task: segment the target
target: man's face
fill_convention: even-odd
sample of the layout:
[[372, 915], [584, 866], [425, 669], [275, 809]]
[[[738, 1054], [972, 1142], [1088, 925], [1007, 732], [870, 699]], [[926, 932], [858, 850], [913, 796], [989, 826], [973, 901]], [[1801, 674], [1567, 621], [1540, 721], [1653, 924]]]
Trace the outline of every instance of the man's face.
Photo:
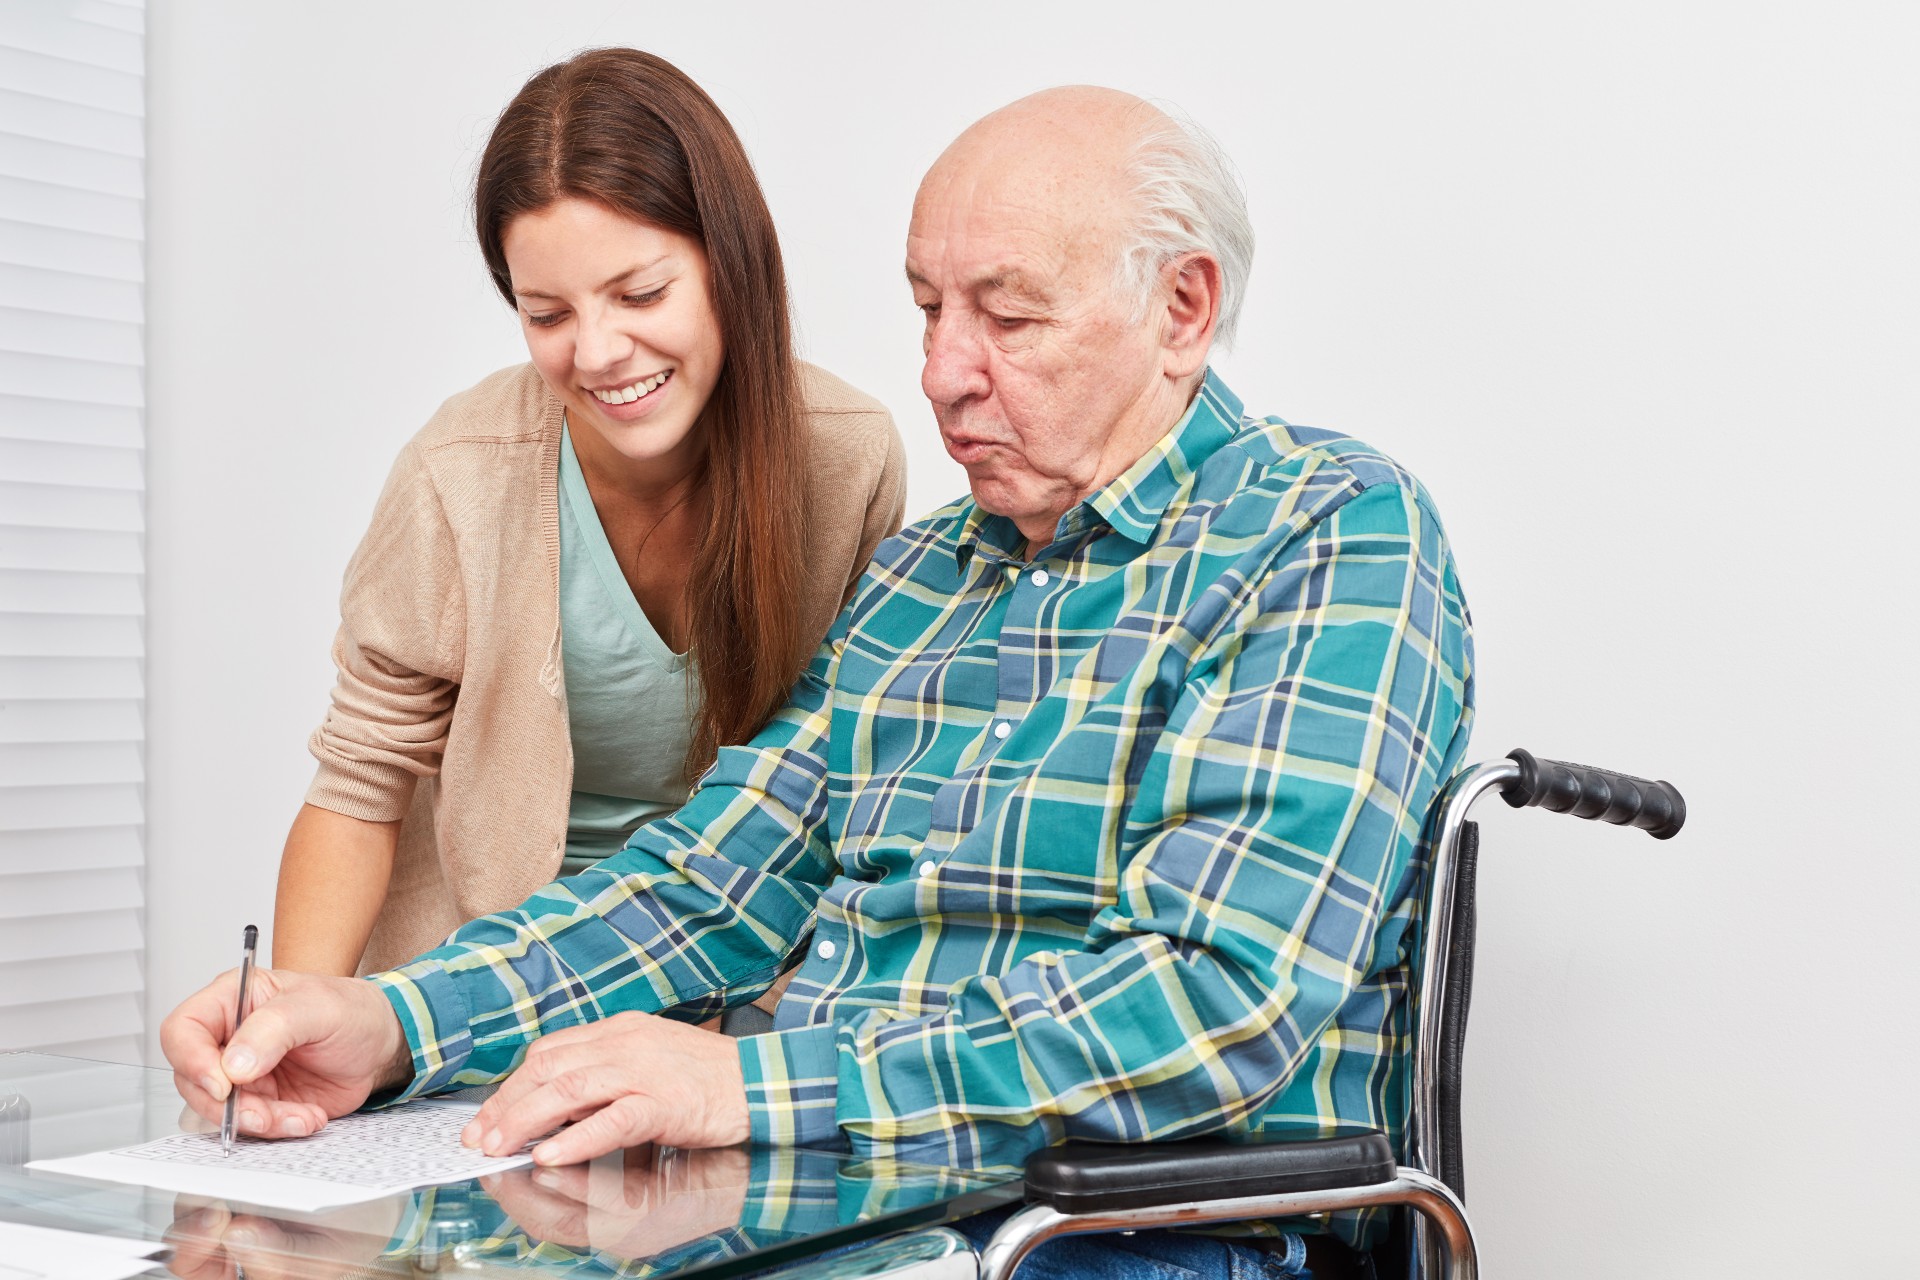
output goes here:
[[1163, 381], [1158, 327], [1132, 319], [1134, 301], [1115, 286], [1124, 224], [1105, 183], [1070, 174], [1051, 181], [1023, 181], [988, 163], [943, 162], [921, 187], [909, 233], [906, 268], [915, 301], [925, 315], [923, 389], [934, 409], [946, 449], [967, 471], [973, 496], [984, 510], [1010, 517], [1036, 547], [1050, 541], [1059, 516], [1131, 463], [1155, 437], [1141, 434], [1143, 420], [1160, 410], [1152, 397]]

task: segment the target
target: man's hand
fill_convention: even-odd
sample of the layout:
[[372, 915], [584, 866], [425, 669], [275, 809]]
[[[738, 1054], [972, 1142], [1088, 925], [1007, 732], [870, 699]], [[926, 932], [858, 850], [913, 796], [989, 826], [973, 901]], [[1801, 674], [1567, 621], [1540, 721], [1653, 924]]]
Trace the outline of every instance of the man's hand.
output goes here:
[[682, 1148], [728, 1147], [748, 1140], [750, 1129], [744, 1082], [734, 1039], [642, 1013], [623, 1013], [601, 1022], [560, 1031], [535, 1041], [521, 1066], [484, 1105], [463, 1133], [463, 1142], [490, 1155], [510, 1155], [563, 1124], [572, 1126], [534, 1147], [532, 1158], [542, 1166], [578, 1163], [618, 1149], [654, 1143]]
[[229, 1090], [240, 1088], [236, 1120], [240, 1132], [263, 1137], [305, 1136], [319, 1130], [330, 1119], [354, 1111], [376, 1090], [411, 1079], [411, 1058], [399, 1020], [378, 988], [365, 981], [256, 968], [253, 979], [253, 1008], [237, 1032], [233, 1027], [238, 971], [231, 971], [183, 1002], [162, 1024], [161, 1047], [174, 1071], [177, 1090], [196, 1114], [217, 1126]]
[[628, 1150], [617, 1166], [602, 1162], [557, 1169], [518, 1169], [481, 1178], [481, 1185], [531, 1238], [569, 1247], [604, 1252], [623, 1259], [642, 1260], [739, 1224], [750, 1180], [750, 1164], [746, 1149], [736, 1147], [686, 1151], [645, 1148]]

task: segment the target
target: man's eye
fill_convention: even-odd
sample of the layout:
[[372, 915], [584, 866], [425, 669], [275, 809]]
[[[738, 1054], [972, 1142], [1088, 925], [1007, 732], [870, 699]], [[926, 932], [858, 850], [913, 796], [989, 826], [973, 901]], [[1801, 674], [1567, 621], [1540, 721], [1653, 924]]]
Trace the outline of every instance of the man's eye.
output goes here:
[[937, 302], [917, 303], [918, 308], [930, 319], [937, 317], [939, 313], [940, 307]]
[[623, 295], [623, 301], [633, 306], [649, 306], [665, 298], [667, 291], [666, 285], [658, 289], [643, 293]]
[[1011, 331], [1016, 330], [1030, 323], [1029, 317], [1020, 317], [993, 316], [993, 322], [998, 329], [1005, 331]]

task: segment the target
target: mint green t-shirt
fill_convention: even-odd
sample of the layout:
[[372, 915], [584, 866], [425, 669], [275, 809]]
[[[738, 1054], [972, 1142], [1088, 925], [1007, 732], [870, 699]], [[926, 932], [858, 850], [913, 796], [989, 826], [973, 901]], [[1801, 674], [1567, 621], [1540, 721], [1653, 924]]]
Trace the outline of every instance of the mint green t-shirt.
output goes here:
[[564, 673], [574, 765], [564, 872], [570, 875], [619, 850], [636, 826], [683, 805], [689, 793], [683, 770], [700, 695], [686, 654], [674, 654], [652, 626], [622, 574], [595, 509], [569, 435], [563, 427], [559, 466], [560, 610]]

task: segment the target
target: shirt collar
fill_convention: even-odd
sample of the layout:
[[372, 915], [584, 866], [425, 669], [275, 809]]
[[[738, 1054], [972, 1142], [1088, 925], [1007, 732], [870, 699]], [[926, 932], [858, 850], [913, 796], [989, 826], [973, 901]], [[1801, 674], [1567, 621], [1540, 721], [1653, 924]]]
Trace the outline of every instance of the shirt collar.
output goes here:
[[1150, 541], [1163, 513], [1177, 495], [1187, 487], [1202, 464], [1235, 434], [1240, 423], [1243, 404], [1210, 367], [1199, 390], [1182, 418], [1136, 462], [1111, 483], [1087, 497], [1066, 519], [1072, 520], [1082, 507], [1118, 534], [1142, 546]]
[[[1055, 542], [1073, 537], [1099, 524], [1139, 545], [1146, 546], [1167, 507], [1207, 459], [1234, 435], [1242, 418], [1243, 403], [1210, 367], [1184, 415], [1147, 452], [1111, 483], [1089, 495], [1063, 516], [1056, 531]], [[1025, 540], [1009, 518], [991, 514], [972, 504], [957, 537], [956, 560], [963, 574], [976, 549], [1004, 559], [1020, 559]]]

